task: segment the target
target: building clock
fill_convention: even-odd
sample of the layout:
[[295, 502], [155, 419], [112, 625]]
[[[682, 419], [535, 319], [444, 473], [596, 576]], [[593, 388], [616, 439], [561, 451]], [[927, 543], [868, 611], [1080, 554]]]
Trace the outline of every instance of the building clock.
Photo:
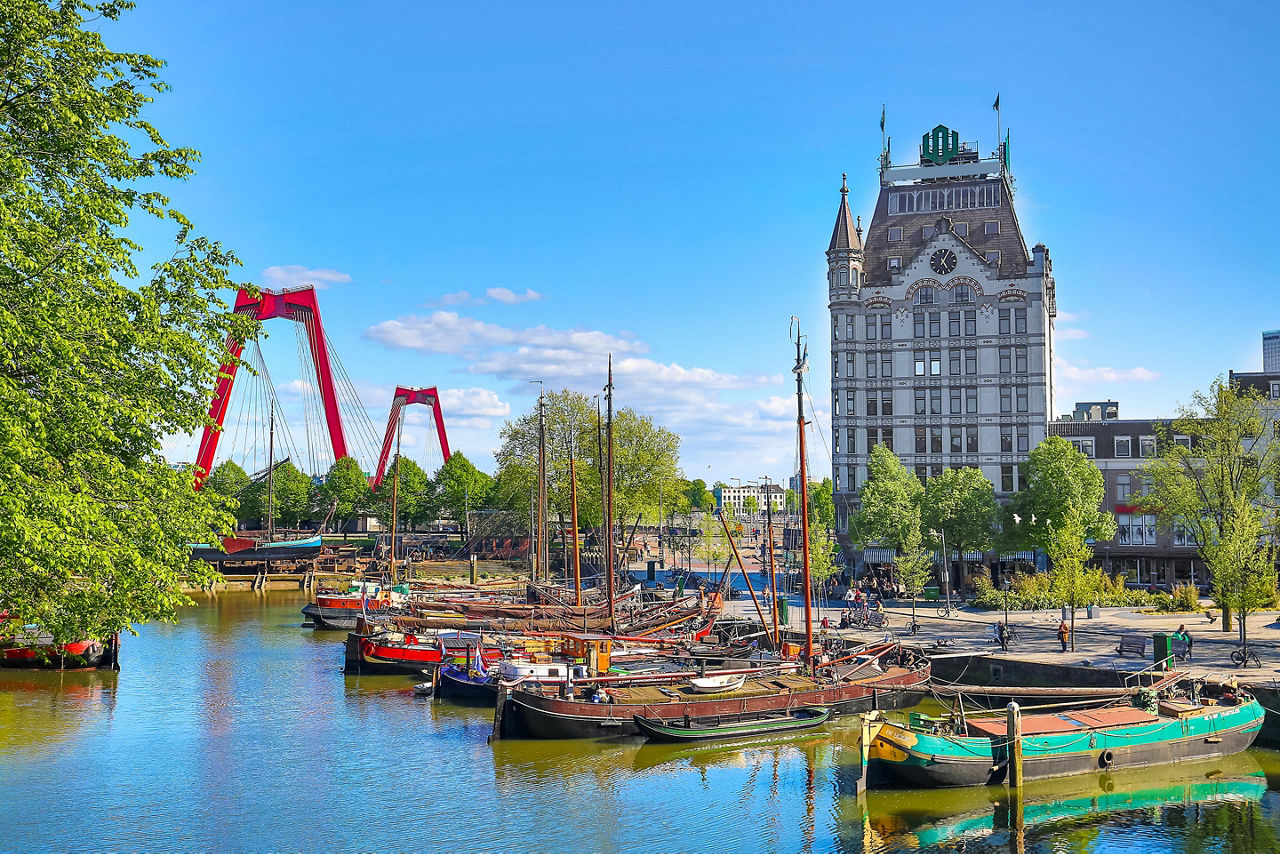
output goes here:
[[954, 252], [948, 249], [940, 249], [933, 253], [930, 259], [930, 266], [935, 273], [944, 275], [949, 274], [956, 268], [957, 262], [957, 257]]

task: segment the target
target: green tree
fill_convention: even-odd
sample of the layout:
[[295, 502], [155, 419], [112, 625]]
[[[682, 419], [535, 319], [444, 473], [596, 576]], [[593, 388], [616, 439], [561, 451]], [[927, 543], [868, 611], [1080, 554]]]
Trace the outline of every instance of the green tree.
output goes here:
[[923, 546], [919, 524], [912, 526], [908, 525], [905, 530], [902, 552], [896, 559], [896, 578], [912, 601], [912, 622], [916, 623], [916, 607], [917, 599], [930, 578], [933, 561], [933, 554]]
[[759, 511], [759, 502], [756, 496], [752, 495], [748, 495], [744, 500], [744, 510], [749, 517], [754, 517]]
[[798, 494], [793, 490], [789, 488], [785, 490], [784, 503], [785, 501], [785, 508], [788, 513], [794, 513], [798, 511], [799, 503]]
[[[324, 504], [324, 510], [319, 512], [322, 518], [328, 514], [329, 507], [333, 507], [333, 518], [337, 529], [345, 533], [349, 531], [351, 522], [368, 508], [372, 498], [369, 481], [359, 464], [354, 458], [348, 456], [335, 461], [328, 471], [322, 488], [317, 491], [319, 502]], [[385, 477], [379, 488], [379, 495], [390, 486]]]
[[1021, 468], [1025, 488], [1011, 499], [1007, 520], [1015, 522], [1003, 531], [1001, 549], [1039, 548], [1048, 551], [1051, 531], [1062, 528], [1068, 517], [1074, 517], [1084, 538], [1102, 541], [1113, 539], [1116, 529], [1115, 518], [1102, 507], [1105, 496], [1105, 481], [1096, 465], [1061, 436], [1049, 436], [1034, 448]]
[[712, 511], [715, 507], [715, 498], [702, 479], [696, 479], [692, 481], [686, 481], [681, 493], [686, 499], [690, 508], [695, 510]]
[[1045, 549], [1051, 561], [1050, 588], [1070, 608], [1070, 633], [1071, 650], [1075, 651], [1075, 616], [1077, 608], [1092, 601], [1099, 590], [1103, 576], [1100, 571], [1090, 572], [1086, 566], [1093, 556], [1093, 547], [1086, 541], [1084, 521], [1079, 513], [1065, 513], [1063, 521], [1048, 528]]
[[494, 480], [491, 476], [475, 467], [461, 452], [454, 452], [438, 471], [435, 477], [435, 501], [442, 515], [455, 521], [466, 530], [470, 530], [467, 520], [467, 511], [485, 507]]
[[857, 528], [868, 541], [878, 541], [891, 548], [897, 549], [903, 546], [912, 528], [919, 529], [924, 488], [917, 477], [903, 465], [897, 455], [878, 443], [872, 450], [868, 465], [868, 477], [859, 491], [860, 508], [857, 520]]
[[290, 462], [286, 461], [275, 467], [271, 482], [265, 477], [253, 483], [244, 490], [240, 508], [246, 520], [259, 519], [265, 527], [267, 521], [269, 484], [274, 490], [272, 505], [275, 525], [281, 527], [295, 527], [304, 519], [310, 517], [313, 498], [310, 479]]
[[[130, 4], [10, 0], [0, 6], [0, 212], [0, 444], [0, 588], [11, 625], [38, 624], [59, 640], [106, 636], [149, 620], [171, 620], [188, 600], [182, 586], [207, 584], [219, 577], [209, 564], [190, 562], [188, 543], [209, 542], [234, 526], [220, 496], [195, 491], [192, 472], [171, 469], [161, 454], [161, 439], [201, 429], [228, 337], [247, 340], [257, 332], [252, 318], [232, 313], [220, 295], [235, 291], [229, 268], [239, 262], [218, 244], [196, 233], [190, 221], [170, 206], [157, 179], [191, 176], [198, 152], [171, 146], [143, 116], [154, 94], [165, 90], [155, 57], [111, 50], [102, 40], [103, 21], [115, 21]], [[133, 214], [156, 218], [154, 228], [173, 235], [173, 244], [150, 249], [159, 260], [147, 272], [134, 265], [147, 251], [126, 233]]]
[[394, 492], [399, 527], [403, 530], [432, 521], [435, 516], [435, 495], [433, 482], [423, 469], [412, 459], [402, 456], [390, 466], [379, 490], [373, 497], [373, 501], [370, 508], [383, 526], [390, 529], [392, 497]]
[[[945, 469], [941, 474], [929, 480], [925, 488], [920, 511], [922, 528], [927, 531], [941, 533], [934, 544], [939, 550], [944, 536], [948, 550], [955, 550], [960, 556], [962, 568], [965, 554], [971, 552], [984, 552], [991, 548], [997, 515], [997, 505], [992, 484], [977, 468]], [[950, 558], [944, 558], [944, 563], [948, 563]]]
[[[622, 528], [632, 525], [638, 515], [657, 520], [660, 494], [671, 491], [679, 478], [679, 436], [656, 424], [653, 419], [628, 408], [615, 413], [613, 426], [614, 444], [614, 491], [615, 519]], [[596, 471], [607, 467], [607, 460], [597, 460]]]
[[240, 510], [242, 494], [250, 487], [250, 478], [238, 464], [231, 460], [227, 460], [215, 467], [203, 484], [203, 492], [219, 496], [225, 500], [225, 507], [234, 514], [239, 522], [246, 521], [246, 517]]
[[1237, 498], [1237, 505], [1225, 517], [1214, 542], [1202, 548], [1202, 553], [1213, 574], [1213, 588], [1216, 601], [1238, 616], [1240, 644], [1247, 647], [1247, 619], [1250, 614], [1271, 604], [1276, 594], [1277, 574], [1275, 563], [1276, 551], [1274, 539], [1267, 533], [1274, 528], [1265, 509], [1256, 502]]
[[[1194, 392], [1190, 403], [1182, 407], [1169, 428], [1158, 430], [1157, 456], [1147, 461], [1142, 469], [1146, 484], [1143, 495], [1135, 501], [1145, 512], [1157, 514], [1162, 528], [1179, 526], [1195, 536], [1201, 556], [1214, 578], [1215, 599], [1222, 608], [1233, 608], [1232, 601], [1242, 595], [1241, 604], [1252, 600], [1247, 591], [1265, 587], [1274, 574], [1259, 564], [1244, 563], [1238, 557], [1240, 545], [1260, 517], [1269, 532], [1274, 532], [1274, 499], [1266, 487], [1275, 484], [1280, 462], [1280, 443], [1276, 443], [1273, 411], [1259, 393], [1227, 383], [1218, 377], [1207, 392]], [[1221, 570], [1230, 581], [1219, 589], [1218, 576]], [[1174, 440], [1174, 436], [1190, 437], [1185, 445]], [[1257, 574], [1257, 578], [1239, 576], [1240, 572]]]

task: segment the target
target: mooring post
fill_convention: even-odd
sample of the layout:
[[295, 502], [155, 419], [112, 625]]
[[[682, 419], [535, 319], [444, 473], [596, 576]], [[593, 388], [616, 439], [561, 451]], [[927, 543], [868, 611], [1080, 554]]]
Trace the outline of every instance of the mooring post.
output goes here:
[[474, 585], [478, 583], [477, 562], [477, 558], [475, 555], [471, 555], [469, 559], [470, 573], [470, 583]]
[[1023, 782], [1023, 758], [1021, 720], [1020, 709], [1016, 702], [1010, 702], [1007, 707], [1007, 740], [1008, 770], [1007, 777], [1008, 785], [1016, 790], [1021, 790]]

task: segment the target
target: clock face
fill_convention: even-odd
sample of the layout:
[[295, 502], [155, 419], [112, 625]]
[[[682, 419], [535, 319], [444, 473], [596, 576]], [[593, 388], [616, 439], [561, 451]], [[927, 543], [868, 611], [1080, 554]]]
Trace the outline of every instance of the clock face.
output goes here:
[[948, 249], [941, 249], [932, 254], [930, 261], [930, 265], [934, 272], [941, 274], [949, 274], [956, 268], [957, 262], [957, 258], [954, 252]]

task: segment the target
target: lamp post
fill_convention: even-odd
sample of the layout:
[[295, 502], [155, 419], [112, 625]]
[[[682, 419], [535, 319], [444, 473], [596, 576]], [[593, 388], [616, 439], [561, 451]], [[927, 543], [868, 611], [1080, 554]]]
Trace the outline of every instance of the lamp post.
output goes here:
[[940, 539], [942, 552], [942, 575], [945, 607], [948, 614], [950, 614], [950, 576], [949, 557], [947, 553], [945, 537], [945, 531], [942, 532], [931, 530], [930, 534], [935, 537]]

